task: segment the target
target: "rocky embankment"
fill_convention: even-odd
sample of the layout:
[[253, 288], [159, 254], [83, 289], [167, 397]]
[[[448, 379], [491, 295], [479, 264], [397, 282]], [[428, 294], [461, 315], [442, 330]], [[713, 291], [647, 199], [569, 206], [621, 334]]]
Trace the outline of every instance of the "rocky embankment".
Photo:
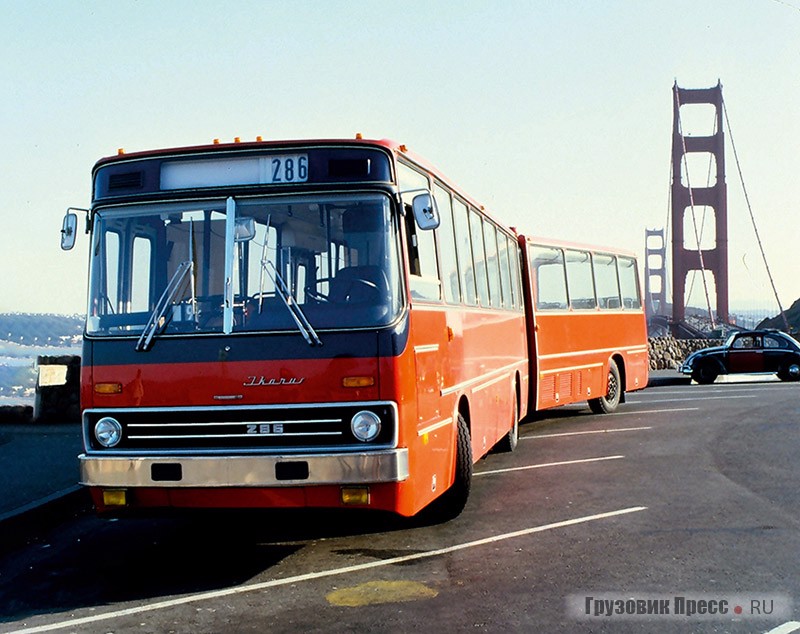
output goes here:
[[722, 344], [724, 340], [716, 339], [676, 339], [670, 336], [649, 337], [650, 370], [676, 369], [688, 355], [696, 350]]

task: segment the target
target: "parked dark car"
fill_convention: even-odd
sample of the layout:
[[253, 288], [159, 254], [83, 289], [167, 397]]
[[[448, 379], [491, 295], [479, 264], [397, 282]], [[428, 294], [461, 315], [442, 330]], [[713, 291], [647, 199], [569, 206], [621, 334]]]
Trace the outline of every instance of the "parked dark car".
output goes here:
[[800, 343], [785, 333], [774, 330], [739, 331], [731, 335], [722, 346], [706, 348], [690, 354], [679, 368], [679, 372], [689, 375], [699, 384], [712, 384], [719, 375], [745, 373], [774, 373], [783, 381], [800, 381]]

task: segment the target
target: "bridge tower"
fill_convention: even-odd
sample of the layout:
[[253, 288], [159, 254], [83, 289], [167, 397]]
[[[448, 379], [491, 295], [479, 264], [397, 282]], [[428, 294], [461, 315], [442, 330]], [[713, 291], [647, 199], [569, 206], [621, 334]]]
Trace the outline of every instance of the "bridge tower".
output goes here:
[[[722, 88], [721, 82], [711, 89], [691, 89], [679, 88], [676, 81], [673, 90], [672, 179], [671, 202], [673, 290], [673, 321], [684, 321], [686, 305], [686, 281], [690, 271], [710, 271], [713, 275], [716, 293], [716, 314], [719, 321], [728, 322], [728, 280], [727, 197], [725, 178]], [[692, 207], [696, 210], [700, 207], [712, 208], [714, 212], [715, 243], [713, 248], [703, 250], [698, 242], [693, 249], [686, 249], [684, 226], [688, 216], [691, 225]], [[712, 104], [716, 113], [716, 124], [714, 133], [709, 136], [684, 136], [681, 124], [681, 107], [689, 104]], [[715, 183], [699, 187], [691, 181], [686, 156], [694, 153], [706, 153], [712, 156], [716, 165]]]
[[656, 315], [666, 315], [666, 286], [667, 282], [666, 265], [666, 244], [663, 227], [662, 229], [646, 229], [645, 244], [645, 288], [646, 310], [649, 318]]

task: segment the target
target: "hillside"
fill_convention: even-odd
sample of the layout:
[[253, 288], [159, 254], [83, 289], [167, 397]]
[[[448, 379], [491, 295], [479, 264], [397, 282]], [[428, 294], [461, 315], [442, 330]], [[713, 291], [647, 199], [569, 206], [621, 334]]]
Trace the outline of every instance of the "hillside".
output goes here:
[[[800, 333], [800, 299], [797, 299], [785, 313], [787, 319], [789, 324], [789, 333]], [[786, 330], [786, 326], [782, 317], [778, 315], [774, 317], [766, 319], [759, 323], [758, 328], [772, 328], [780, 330]]]
[[45, 345], [49, 346], [72, 345], [77, 342], [81, 335], [85, 318], [80, 315], [69, 315], [18, 313], [0, 313], [0, 342], [6, 341], [25, 346]]
[[38, 356], [79, 355], [84, 318], [78, 315], [71, 316], [48, 314], [14, 313], [0, 313], [0, 406], [24, 404], [32, 402], [37, 378], [36, 361]]

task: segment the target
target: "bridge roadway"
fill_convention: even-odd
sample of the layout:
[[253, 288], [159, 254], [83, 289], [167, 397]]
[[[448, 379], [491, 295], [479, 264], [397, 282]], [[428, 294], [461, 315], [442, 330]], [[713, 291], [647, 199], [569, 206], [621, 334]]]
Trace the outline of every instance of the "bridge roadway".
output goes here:
[[112, 521], [82, 513], [4, 549], [0, 558], [0, 632], [325, 632], [329, 631], [566, 632], [800, 632], [800, 408], [800, 384], [735, 381], [710, 386], [666, 385], [631, 395], [616, 415], [594, 416], [583, 406], [566, 406], [522, 426], [519, 448], [512, 454], [491, 455], [477, 464], [471, 499], [463, 515], [447, 524], [421, 525], [382, 516], [315, 512], [231, 514], [202, 518], [158, 518]]

